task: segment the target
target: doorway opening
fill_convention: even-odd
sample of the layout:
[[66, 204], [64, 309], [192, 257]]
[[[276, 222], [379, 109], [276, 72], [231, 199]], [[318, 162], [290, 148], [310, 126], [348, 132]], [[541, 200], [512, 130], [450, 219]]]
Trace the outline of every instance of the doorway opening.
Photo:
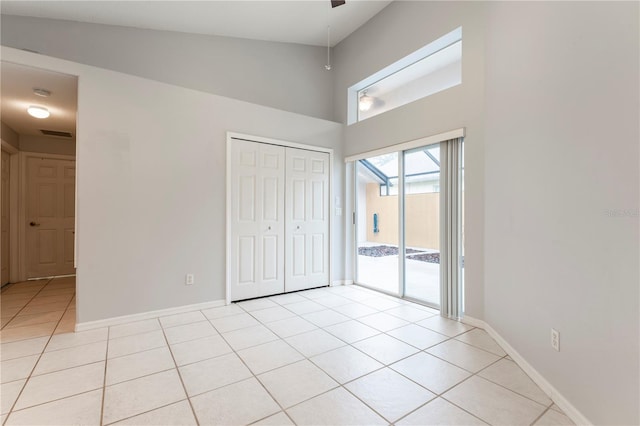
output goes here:
[[75, 327], [75, 281], [76, 153], [76, 128], [78, 84], [77, 77], [34, 67], [1, 61], [2, 87], [1, 117], [2, 161], [2, 243], [0, 250], [2, 261], [2, 333], [10, 335], [73, 332]]

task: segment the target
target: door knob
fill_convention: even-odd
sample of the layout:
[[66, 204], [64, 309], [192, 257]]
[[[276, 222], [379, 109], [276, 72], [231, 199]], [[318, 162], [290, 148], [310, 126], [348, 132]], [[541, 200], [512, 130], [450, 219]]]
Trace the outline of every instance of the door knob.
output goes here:
[[270, 226], [268, 226], [268, 230], [271, 230], [273, 228]]
[[297, 227], [296, 225], [296, 229], [299, 230], [302, 228], [298, 225]]
[[40, 223], [37, 223], [33, 221], [31, 223], [30, 221], [30, 226], [34, 227], [39, 226], [40, 226]]

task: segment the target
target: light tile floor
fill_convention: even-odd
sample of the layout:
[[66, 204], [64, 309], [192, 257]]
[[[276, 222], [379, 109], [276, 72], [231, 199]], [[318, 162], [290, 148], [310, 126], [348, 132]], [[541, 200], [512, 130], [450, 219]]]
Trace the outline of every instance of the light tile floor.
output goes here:
[[[571, 425], [570, 421], [484, 331], [439, 317], [434, 310], [355, 286], [317, 289], [76, 333], [65, 332], [72, 324], [66, 317], [73, 308], [73, 288], [69, 281], [21, 283], [2, 290], [1, 403], [3, 425], [33, 424], [232, 425], [254, 424], [273, 425], [370, 425], [377, 424], [422, 425], [430, 424]], [[52, 305], [42, 311], [34, 307]]]

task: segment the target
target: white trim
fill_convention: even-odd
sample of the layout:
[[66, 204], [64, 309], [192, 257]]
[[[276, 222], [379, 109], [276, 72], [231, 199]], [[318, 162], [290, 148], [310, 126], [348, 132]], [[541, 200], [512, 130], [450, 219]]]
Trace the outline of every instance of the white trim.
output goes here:
[[214, 301], [194, 304], [145, 312], [141, 313], [108, 318], [100, 320], [77, 323], [75, 327], [75, 332], [79, 332], [99, 328], [137, 321], [162, 317], [177, 314], [224, 306], [226, 301], [222, 300], [216, 300]]
[[480, 320], [473, 317], [463, 315], [460, 319], [459, 321], [465, 324], [475, 327], [483, 329], [487, 329], [485, 328], [489, 326], [482, 320]]
[[231, 222], [231, 180], [230, 176], [231, 170], [231, 147], [232, 139], [235, 139], [268, 144], [325, 153], [329, 153], [329, 233], [328, 237], [329, 257], [329, 285], [331, 285], [331, 281], [333, 274], [333, 267], [332, 248], [333, 240], [332, 233], [335, 228], [334, 182], [334, 149], [315, 146], [245, 134], [233, 132], [227, 132], [226, 155], [226, 247], [225, 284], [225, 302], [228, 306], [231, 302], [230, 261], [231, 236], [229, 231]]
[[230, 176], [232, 163], [231, 152], [231, 146], [232, 134], [227, 131], [226, 152], [226, 197], [225, 236], [225, 247], [226, 251], [225, 262], [225, 304], [228, 305], [231, 303], [231, 285], [230, 280], [231, 260], [230, 256], [232, 255], [230, 251], [231, 243], [231, 238], [230, 225], [232, 221], [231, 202], [231, 180]]
[[406, 290], [406, 245], [406, 232], [405, 200], [407, 195], [405, 193], [405, 182], [406, 178], [405, 173], [405, 151], [397, 151], [398, 173], [398, 193], [397, 197], [398, 221], [398, 271], [397, 296], [404, 299]]
[[59, 275], [47, 276], [32, 278], [27, 279], [27, 281], [36, 281], [46, 279], [64, 278], [67, 277], [76, 277], [76, 274], [68, 274], [64, 275]]
[[[359, 269], [358, 262], [358, 256], [357, 247], [359, 238], [358, 229], [358, 218], [359, 214], [358, 199], [358, 166], [355, 162], [351, 164], [352, 171], [351, 175], [352, 181], [348, 182], [345, 175], [345, 184], [350, 183], [351, 185], [351, 201], [352, 211], [350, 212], [350, 218], [348, 218], [346, 223], [352, 227], [352, 237], [351, 244], [345, 244], [345, 253], [348, 252], [351, 254], [352, 262], [352, 270], [353, 284], [358, 278]], [[346, 166], [347, 171], [350, 165], [348, 162]], [[345, 273], [347, 272], [345, 264]], [[347, 192], [345, 189], [345, 196]]]
[[323, 152], [333, 154], [334, 150], [331, 148], [327, 148], [293, 142], [268, 138], [257, 136], [238, 133], [232, 132], [227, 132], [227, 140], [234, 139], [246, 140], [246, 141], [263, 143], [306, 150], [319, 152]]
[[1, 140], [1, 149], [5, 151], [12, 155], [15, 154], [17, 154], [19, 152], [18, 148], [15, 147], [4, 140]]
[[46, 158], [51, 159], [67, 160], [72, 161], [76, 161], [76, 156], [74, 155], [57, 154], [43, 153], [27, 151], [20, 151], [20, 153], [26, 157]]
[[465, 128], [459, 128], [450, 131], [398, 144], [362, 153], [350, 155], [344, 158], [346, 163], [377, 156], [399, 151], [403, 151], [434, 144], [453, 139], [460, 138], [465, 136]]
[[351, 285], [353, 284], [353, 280], [334, 280], [331, 284], [332, 288], [334, 286], [338, 286]]
[[468, 316], [464, 316], [460, 321], [466, 324], [483, 329], [498, 343], [498, 344], [516, 363], [550, 398], [576, 425], [592, 425], [592, 423], [574, 406], [521, 355], [494, 329], [484, 321]]
[[9, 283], [13, 283], [22, 281], [20, 274], [19, 237], [18, 229], [19, 217], [19, 188], [20, 172], [19, 149], [18, 149], [4, 140], [1, 140], [1, 144], [2, 150], [9, 154], [9, 165], [10, 169], [9, 182], [9, 253]]

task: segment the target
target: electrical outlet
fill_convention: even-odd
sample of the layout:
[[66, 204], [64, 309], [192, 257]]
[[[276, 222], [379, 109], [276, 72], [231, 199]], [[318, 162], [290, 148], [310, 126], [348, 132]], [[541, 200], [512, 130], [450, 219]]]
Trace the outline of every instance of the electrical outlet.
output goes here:
[[551, 345], [555, 350], [559, 352], [560, 350], [560, 335], [558, 331], [552, 328], [551, 331]]
[[187, 274], [185, 280], [185, 285], [193, 285], [195, 281], [194, 274]]

